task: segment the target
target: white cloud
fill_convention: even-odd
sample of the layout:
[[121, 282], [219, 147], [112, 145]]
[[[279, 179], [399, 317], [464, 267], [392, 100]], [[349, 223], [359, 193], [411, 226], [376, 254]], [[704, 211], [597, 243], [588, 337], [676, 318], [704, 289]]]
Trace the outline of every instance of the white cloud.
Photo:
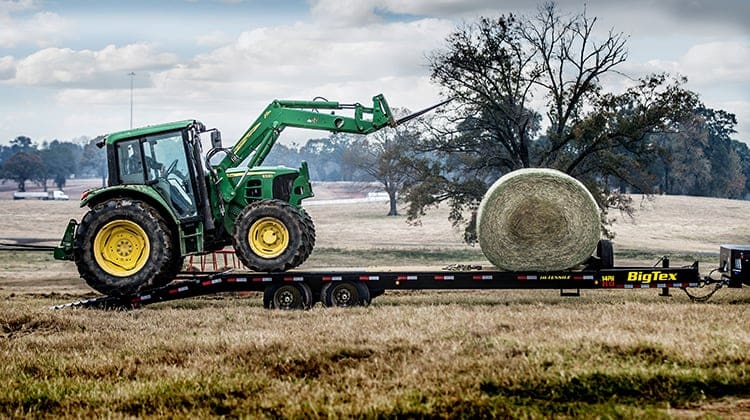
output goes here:
[[[631, 60], [623, 64], [617, 69], [631, 76], [636, 77], [651, 73], [666, 72], [687, 77], [691, 88], [699, 91], [726, 88], [735, 84], [746, 85], [750, 82], [750, 67], [746, 66], [750, 59], [750, 43], [734, 40], [727, 40], [725, 41], [714, 41], [696, 44], [691, 46], [674, 60], [660, 59], [652, 59], [642, 63]], [[740, 92], [735, 93], [748, 95], [748, 91]]]
[[[0, 88], [12, 84], [6, 92], [36, 98], [20, 106], [35, 110], [28, 119], [19, 113], [16, 120], [7, 116], [19, 106], [6, 106], [0, 128], [7, 133], [6, 126], [23, 127], [34, 138], [94, 135], [127, 127], [129, 114], [129, 71], [136, 71], [134, 123], [140, 125], [193, 117], [223, 129], [227, 143], [240, 134], [273, 98], [308, 99], [321, 95], [331, 100], [368, 103], [373, 94], [384, 93], [393, 107], [406, 107], [415, 110], [436, 100], [440, 88], [430, 83], [425, 54], [445, 46], [444, 39], [461, 19], [472, 21], [479, 15], [492, 16], [502, 13], [535, 15], [538, 3], [517, 0], [419, 0], [361, 0], [355, 1], [309, 0], [310, 20], [260, 28], [244, 21], [241, 26], [222, 25], [210, 14], [200, 17], [206, 24], [202, 32], [164, 17], [174, 31], [129, 32], [121, 16], [57, 9], [60, 17], [33, 1], [0, 1], [0, 47], [45, 45], [35, 53], [4, 52], [0, 57]], [[675, 19], [674, 0], [656, 4], [650, 0], [633, 0], [635, 4], [604, 0], [588, 5], [588, 15], [602, 17], [597, 26], [605, 32], [612, 26], [633, 36], [634, 57], [618, 69], [633, 77], [664, 70], [690, 77], [690, 87], [701, 93], [709, 106], [727, 105], [727, 110], [747, 120], [747, 72], [743, 62], [749, 62], [747, 38], [737, 37], [736, 27], [725, 25], [718, 15], [701, 22], [697, 13]], [[561, 12], [578, 13], [584, 9], [581, 0], [558, 0]], [[616, 91], [634, 82], [615, 75], [602, 82]], [[41, 128], [33, 121], [41, 113], [57, 122]], [[83, 29], [83, 25], [102, 38], [80, 36]], [[725, 86], [731, 95], [716, 94], [715, 86]], [[43, 96], [47, 103], [32, 102]]]
[[736, 41], [718, 41], [698, 44], [690, 48], [687, 52], [679, 61], [678, 69], [684, 69], [684, 74], [688, 75], [691, 81], [699, 85], [706, 85], [716, 83], [732, 83], [737, 82], [746, 83], [750, 82], [750, 68], [748, 64], [750, 60], [750, 44]]
[[0, 58], [0, 81], [5, 80], [11, 79], [15, 77], [15, 69], [16, 65], [15, 60], [12, 56], [5, 56]]
[[[270, 28], [259, 28], [240, 34], [232, 43], [195, 57], [188, 62], [172, 65], [144, 76], [149, 80], [136, 83], [134, 120], [140, 125], [187, 118], [199, 118], [209, 125], [221, 128], [228, 142], [239, 135], [272, 99], [311, 99], [316, 96], [323, 96], [330, 100], [368, 104], [374, 94], [384, 93], [392, 106], [416, 109], [436, 101], [438, 89], [429, 83], [424, 53], [440, 45], [444, 36], [454, 27], [450, 22], [433, 19], [426, 19], [415, 22], [380, 23], [354, 29], [333, 29], [316, 24], [299, 24]], [[120, 91], [92, 92], [85, 89], [66, 90], [57, 95], [57, 101], [63, 106], [88, 105], [102, 109], [116, 109], [121, 116], [128, 100], [127, 89], [120, 73]], [[293, 129], [282, 138], [298, 140]]]
[[408, 1], [398, 0], [381, 0], [381, 6], [394, 13], [401, 14], [424, 15], [448, 17], [456, 17], [486, 15], [486, 16], [495, 15], [506, 10], [516, 13], [517, 10], [536, 9], [536, 4], [527, 0], [507, 1], [502, 2], [502, 8], [498, 7], [498, 2], [495, 0], [412, 0]]
[[40, 12], [35, 14], [30, 17], [18, 18], [14, 18], [7, 13], [3, 15], [0, 11], [0, 48], [10, 48], [20, 45], [34, 45], [40, 47], [56, 45], [67, 38], [68, 34], [72, 32], [72, 23], [55, 13], [49, 12]]
[[[196, 100], [211, 101], [215, 98], [240, 103], [246, 102], [248, 98], [261, 98], [265, 101], [275, 98], [306, 98], [300, 94], [331, 96], [321, 86], [342, 86], [354, 82], [363, 82], [371, 86], [364, 95], [380, 89], [376, 80], [391, 77], [407, 77], [424, 76], [426, 72], [424, 54], [439, 45], [452, 26], [449, 22], [432, 19], [406, 23], [381, 23], [358, 28], [336, 29], [314, 24], [300, 24], [270, 28], [259, 28], [242, 33], [231, 43], [205, 54], [198, 55], [188, 63], [171, 67], [153, 74], [152, 83], [165, 96], [171, 96], [172, 92], [183, 95], [190, 91]], [[350, 92], [355, 98], [336, 98], [344, 100], [360, 100], [362, 92]]]
[[78, 51], [67, 48], [47, 48], [34, 53], [23, 59], [18, 61], [16, 68], [16, 78], [12, 81], [16, 84], [32, 86], [65, 86], [95, 88], [111, 88], [113, 84], [120, 84], [128, 71], [153, 70], [166, 67], [176, 62], [176, 55], [167, 53], [159, 53], [153, 46], [146, 44], [133, 44], [122, 47], [109, 45], [99, 51], [85, 50]]
[[735, 115], [737, 119], [737, 124], [735, 128], [737, 132], [732, 138], [740, 140], [750, 144], [750, 100], [724, 101], [715, 97], [715, 99], [706, 101], [706, 105], [711, 108], [724, 110]]
[[6, 18], [12, 13], [17, 13], [22, 11], [33, 10], [38, 7], [38, 1], [32, 0], [0, 0], [0, 19]]
[[344, 5], [338, 0], [317, 0], [312, 2], [311, 14], [316, 21], [328, 25], [332, 25], [336, 27], [346, 27], [351, 26], [366, 25], [380, 22], [381, 18], [376, 15], [374, 9], [376, 4], [381, 2], [375, 1], [361, 0], [348, 2]]
[[202, 46], [216, 47], [227, 44], [232, 40], [230, 36], [226, 33], [222, 31], [217, 30], [205, 34], [199, 35], [195, 37], [195, 41], [197, 45]]

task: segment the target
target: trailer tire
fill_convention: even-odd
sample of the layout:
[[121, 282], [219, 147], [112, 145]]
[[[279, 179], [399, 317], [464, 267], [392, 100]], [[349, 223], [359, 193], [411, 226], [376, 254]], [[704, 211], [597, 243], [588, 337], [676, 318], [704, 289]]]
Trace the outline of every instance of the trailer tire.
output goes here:
[[326, 283], [321, 290], [321, 301], [325, 307], [343, 307], [366, 306], [370, 303], [370, 296], [368, 287], [360, 282], [340, 281]]
[[235, 220], [235, 226], [233, 236], [233, 244], [238, 257], [243, 264], [252, 270], [262, 272], [284, 271], [300, 265], [309, 257], [315, 242], [315, 233], [312, 221], [305, 212], [296, 209], [288, 203], [281, 200], [272, 199], [253, 202], [242, 210]]
[[360, 293], [360, 298], [361, 306], [369, 306], [372, 300], [372, 299], [369, 287], [365, 283], [361, 282], [355, 282], [355, 284], [358, 288]]
[[268, 286], [264, 291], [264, 298], [263, 296], [264, 307], [268, 309], [293, 310], [298, 310], [309, 309], [312, 305], [312, 293], [310, 287], [303, 283], [286, 283], [284, 284], [277, 284]]
[[83, 218], [76, 231], [73, 247], [74, 259], [80, 275], [92, 288], [106, 295], [119, 296], [130, 294], [144, 289], [162, 286], [170, 282], [176, 273], [172, 272], [176, 266], [174, 256], [172, 235], [164, 220], [154, 208], [142, 201], [129, 199], [113, 199], [94, 206]]
[[610, 269], [614, 267], [614, 254], [613, 245], [611, 241], [603, 239], [598, 242], [596, 251], [596, 255], [599, 259], [600, 263], [600, 268], [605, 269]]

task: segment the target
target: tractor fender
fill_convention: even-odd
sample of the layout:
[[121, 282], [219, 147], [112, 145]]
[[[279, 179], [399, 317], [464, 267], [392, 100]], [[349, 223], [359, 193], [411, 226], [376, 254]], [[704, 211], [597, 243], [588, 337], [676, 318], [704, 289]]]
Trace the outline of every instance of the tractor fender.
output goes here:
[[98, 189], [88, 191], [82, 198], [80, 203], [80, 207], [87, 206], [91, 208], [103, 202], [113, 198], [120, 198], [127, 197], [144, 201], [159, 211], [162, 216], [168, 223], [170, 222], [175, 226], [179, 224], [179, 219], [167, 202], [155, 189], [147, 185], [129, 184], [114, 186]]

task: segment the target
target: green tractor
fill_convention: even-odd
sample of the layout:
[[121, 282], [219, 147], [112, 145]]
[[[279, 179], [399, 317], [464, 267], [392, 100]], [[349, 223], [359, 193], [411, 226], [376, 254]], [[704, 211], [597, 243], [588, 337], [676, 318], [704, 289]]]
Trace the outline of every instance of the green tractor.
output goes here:
[[[80, 204], [91, 208], [80, 222], [70, 220], [60, 245], [55, 251], [55, 258], [75, 261], [80, 275], [95, 290], [108, 295], [123, 295], [168, 284], [181, 269], [185, 256], [209, 253], [232, 245], [240, 261], [250, 269], [263, 272], [287, 270], [301, 265], [312, 252], [315, 241], [315, 228], [312, 220], [302, 207], [302, 200], [313, 196], [306, 162], [298, 169], [278, 166], [261, 166], [284, 128], [293, 127], [362, 134], [368, 134], [389, 126], [395, 126], [433, 109], [442, 103], [396, 121], [384, 97], [376, 95], [372, 107], [327, 101], [273, 101], [230, 149], [222, 148], [219, 130], [208, 130], [197, 120], [187, 120], [128, 130], [105, 136], [97, 145], [106, 148], [108, 167], [108, 187], [85, 191]], [[210, 136], [212, 148], [204, 155], [201, 144], [202, 133]], [[353, 116], [336, 115], [335, 110], [353, 110]]]

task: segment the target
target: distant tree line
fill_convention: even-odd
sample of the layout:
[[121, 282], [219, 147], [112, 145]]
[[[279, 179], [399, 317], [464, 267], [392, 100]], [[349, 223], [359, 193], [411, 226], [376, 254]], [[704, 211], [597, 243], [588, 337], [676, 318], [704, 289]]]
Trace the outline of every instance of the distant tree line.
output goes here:
[[[644, 137], [644, 146], [649, 151], [637, 164], [640, 170], [633, 172], [626, 161], [613, 161], [612, 165], [623, 164], [623, 173], [599, 178], [608, 188], [630, 193], [685, 195], [740, 199], [750, 199], [750, 148], [747, 143], [732, 138], [736, 121], [734, 114], [700, 107], [694, 110], [695, 117], [675, 132], [654, 133]], [[302, 145], [277, 144], [267, 158], [264, 164], [297, 167], [303, 160], [308, 162], [312, 179], [318, 181], [382, 182], [384, 189], [391, 184], [397, 187], [394, 191], [399, 193], [404, 184], [428, 182], [428, 177], [420, 176], [439, 165], [450, 170], [443, 172], [435, 172], [435, 176], [446, 176], [464, 179], [468, 182], [476, 181], [467, 175], [476, 173], [468, 168], [472, 163], [467, 151], [444, 154], [435, 151], [425, 152], [425, 134], [414, 126], [407, 128], [387, 129], [366, 137], [346, 134], [335, 134], [322, 138], [310, 139]], [[498, 171], [489, 176], [482, 176], [481, 181], [488, 185], [508, 171]], [[493, 159], [492, 155], [482, 152], [483, 148], [478, 148], [475, 155]], [[547, 142], [547, 138], [539, 137], [538, 142]]]
[[[297, 167], [304, 161], [308, 162], [312, 180], [319, 181], [377, 182], [394, 198], [408, 186], [421, 183], [424, 188], [437, 177], [464, 178], [468, 184], [476, 181], [468, 176], [478, 173], [473, 167], [479, 165], [474, 160], [480, 157], [487, 160], [495, 158], [479, 146], [473, 154], [468, 147], [461, 152], [443, 153], [439, 150], [426, 150], [433, 140], [424, 128], [426, 120], [386, 130], [367, 136], [336, 134], [308, 140], [302, 145], [277, 143], [264, 164]], [[649, 152], [642, 162], [642, 170], [601, 178], [610, 188], [630, 192], [750, 199], [750, 149], [747, 144], [732, 138], [736, 121], [735, 115], [723, 111], [699, 107], [692, 111], [693, 118], [680, 122], [678, 130], [653, 133], [645, 137], [644, 141]], [[95, 146], [95, 140], [83, 138], [68, 142], [57, 140], [35, 144], [29, 137], [19, 136], [0, 148], [0, 178], [15, 182], [19, 191], [24, 191], [29, 182], [46, 189], [51, 186], [64, 190], [66, 180], [72, 178], [105, 178], [107, 174], [105, 151]], [[503, 170], [483, 175], [479, 182], [489, 184], [503, 174]], [[395, 113], [408, 114], [409, 110], [395, 109]], [[540, 136], [536, 141], [543, 143], [550, 141]], [[632, 185], [647, 185], [644, 190]], [[394, 206], [390, 213], [398, 213]]]
[[63, 191], [67, 180], [73, 177], [80, 178], [106, 178], [106, 164], [104, 151], [96, 147], [94, 140], [83, 138], [70, 142], [66, 142], [58, 140], [36, 144], [29, 137], [20, 136], [10, 141], [9, 145], [0, 145], [0, 179], [16, 183], [18, 191], [25, 191], [29, 182], [38, 185], [47, 191], [50, 185]]

